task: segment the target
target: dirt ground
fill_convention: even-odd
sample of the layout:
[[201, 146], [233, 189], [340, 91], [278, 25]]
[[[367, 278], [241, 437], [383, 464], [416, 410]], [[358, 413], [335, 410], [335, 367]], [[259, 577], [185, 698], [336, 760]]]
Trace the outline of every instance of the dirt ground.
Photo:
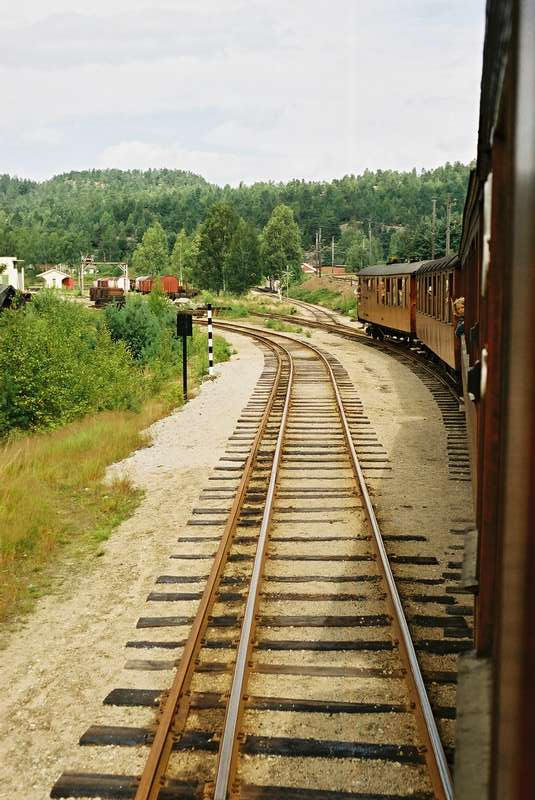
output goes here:
[[[226, 441], [263, 368], [263, 356], [248, 339], [227, 335], [239, 350], [239, 356], [220, 368], [220, 379], [204, 385], [200, 394], [181, 411], [153, 425], [153, 445], [137, 452], [114, 470], [125, 470], [148, 494], [132, 518], [121, 525], [104, 547], [105, 553], [83, 573], [74, 574], [62, 594], [43, 599], [23, 627], [11, 635], [6, 649], [1, 654], [2, 665], [0, 674], [5, 690], [0, 701], [0, 799], [44, 800], [61, 771], [79, 761], [78, 737], [92, 724], [99, 721], [103, 698], [114, 685], [125, 660], [124, 643], [131, 637], [138, 617], [144, 613], [145, 601], [157, 575], [164, 571], [178, 534], [186, 523], [209, 471], [223, 453]], [[384, 533], [426, 532], [440, 562], [444, 562], [451, 519], [464, 513], [469, 501], [469, 485], [448, 480], [445, 434], [438, 409], [428, 390], [412, 372], [385, 354], [315, 330], [308, 341], [332, 352], [347, 370], [373, 427], [391, 459], [392, 470], [377, 477], [367, 476]]]
[[224, 452], [226, 441], [263, 368], [262, 352], [247, 338], [227, 334], [227, 338], [239, 352], [230, 362], [218, 366], [219, 379], [204, 383], [199, 394], [182, 409], [152, 426], [153, 445], [138, 451], [113, 470], [127, 470], [131, 479], [147, 493], [133, 517], [122, 524], [103, 547], [104, 555], [66, 578], [60, 593], [40, 600], [34, 613], [17, 630], [8, 635], [6, 648], [0, 652], [0, 681], [4, 689], [0, 696], [0, 799], [5, 800], [43, 800], [48, 797], [54, 779], [78, 757], [80, 735], [98, 718], [103, 700], [125, 662], [124, 644], [132, 633], [154, 579], [168, 561], [180, 527], [187, 521], [208, 473]]

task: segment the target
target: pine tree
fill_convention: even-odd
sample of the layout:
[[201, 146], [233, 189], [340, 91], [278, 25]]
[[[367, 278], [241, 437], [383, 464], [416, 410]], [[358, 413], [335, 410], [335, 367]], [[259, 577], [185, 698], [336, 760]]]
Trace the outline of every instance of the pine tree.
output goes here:
[[261, 277], [261, 270], [259, 238], [255, 227], [240, 218], [234, 234], [230, 243], [226, 258], [225, 271], [227, 282], [227, 289], [233, 293], [240, 294], [257, 285]]

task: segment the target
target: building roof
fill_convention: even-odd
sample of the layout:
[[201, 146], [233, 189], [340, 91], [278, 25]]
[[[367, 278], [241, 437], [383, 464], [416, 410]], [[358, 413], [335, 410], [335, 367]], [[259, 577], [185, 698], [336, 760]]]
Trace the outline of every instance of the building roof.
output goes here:
[[357, 277], [365, 276], [387, 276], [406, 275], [411, 274], [420, 268], [421, 266], [427, 262], [422, 261], [409, 263], [380, 264], [367, 267], [357, 272]]
[[52, 273], [55, 273], [64, 277], [69, 277], [68, 273], [66, 273], [58, 269], [54, 268], [46, 270], [42, 273], [39, 274], [35, 277], [42, 278]]

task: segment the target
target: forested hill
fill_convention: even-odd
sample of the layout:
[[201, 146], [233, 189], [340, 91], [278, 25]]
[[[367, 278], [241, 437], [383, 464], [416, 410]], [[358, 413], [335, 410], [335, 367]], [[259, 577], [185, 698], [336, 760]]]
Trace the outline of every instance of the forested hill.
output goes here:
[[322, 228], [323, 241], [329, 248], [332, 235], [336, 240], [338, 262], [349, 260], [357, 267], [367, 249], [368, 221], [372, 224], [373, 260], [430, 258], [432, 199], [437, 199], [437, 256], [444, 253], [447, 196], [451, 197], [452, 249], [457, 245], [470, 166], [450, 163], [437, 169], [419, 172], [376, 171], [326, 182], [294, 180], [287, 183], [260, 183], [221, 188], [190, 172], [163, 169], [146, 171], [92, 170], [67, 173], [39, 183], [0, 175], [0, 255], [13, 254], [30, 264], [79, 262], [80, 253], [94, 253], [99, 260], [117, 261], [128, 258], [148, 227], [157, 220], [163, 225], [171, 248], [178, 232], [183, 228], [190, 234], [203, 221], [209, 208], [216, 202], [228, 201], [244, 219], [253, 223], [261, 230], [277, 204], [283, 203], [292, 208], [300, 228], [304, 249], [313, 247], [316, 229]]

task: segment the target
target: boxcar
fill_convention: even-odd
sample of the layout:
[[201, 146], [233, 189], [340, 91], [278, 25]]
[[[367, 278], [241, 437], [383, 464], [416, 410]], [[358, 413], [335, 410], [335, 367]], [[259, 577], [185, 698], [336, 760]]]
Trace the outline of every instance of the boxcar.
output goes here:
[[415, 330], [415, 319], [416, 297], [414, 274], [424, 262], [394, 264], [369, 266], [358, 273], [360, 292], [358, 311], [358, 320], [370, 326], [370, 332], [375, 336], [385, 333], [398, 334], [413, 337]]
[[460, 367], [460, 348], [459, 339], [455, 335], [455, 323], [451, 301], [461, 296], [459, 285], [458, 260], [456, 255], [425, 262], [416, 273], [416, 299], [415, 326], [416, 337], [433, 353], [453, 370], [457, 371]]

